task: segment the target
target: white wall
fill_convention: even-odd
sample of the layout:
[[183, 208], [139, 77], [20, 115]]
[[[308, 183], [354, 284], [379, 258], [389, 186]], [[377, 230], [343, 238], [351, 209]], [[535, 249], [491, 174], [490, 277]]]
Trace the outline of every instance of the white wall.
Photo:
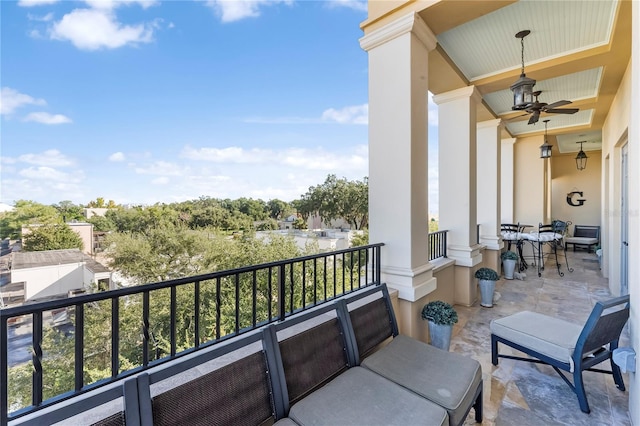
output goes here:
[[66, 295], [69, 290], [83, 289], [83, 278], [84, 263], [70, 263], [71, 264], [45, 266], [41, 267], [21, 269], [14, 269], [12, 272], [12, 282], [25, 282], [25, 300], [30, 300], [34, 298], [50, 297], [62, 294]]

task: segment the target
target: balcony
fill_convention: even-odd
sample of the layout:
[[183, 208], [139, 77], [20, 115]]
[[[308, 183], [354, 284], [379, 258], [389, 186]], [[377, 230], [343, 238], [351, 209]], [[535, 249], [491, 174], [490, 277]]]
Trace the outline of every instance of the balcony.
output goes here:
[[[484, 390], [484, 425], [502, 424], [517, 425], [563, 424], [568, 425], [600, 424], [631, 425], [628, 413], [629, 399], [629, 378], [627, 374], [622, 374], [628, 391], [622, 392], [615, 387], [612, 376], [588, 372], [584, 373], [585, 386], [591, 409], [589, 416], [581, 412], [575, 395], [550, 366], [500, 359], [497, 368], [491, 364], [491, 355], [489, 323], [492, 319], [502, 317], [524, 310], [539, 312], [583, 325], [597, 301], [611, 298], [607, 281], [600, 272], [597, 256], [592, 253], [567, 251], [568, 261], [574, 272], [561, 277], [557, 273], [552, 260], [546, 262], [547, 267], [539, 279], [535, 270], [529, 269], [525, 280], [499, 280], [495, 289], [502, 296], [492, 308], [482, 308], [477, 304], [470, 307], [456, 306], [460, 319], [454, 331], [450, 350], [473, 357], [480, 362], [483, 370]], [[630, 346], [629, 324], [627, 323], [621, 337], [620, 346]], [[475, 424], [470, 415], [465, 424]], [[608, 369], [604, 362], [600, 367]]]
[[[47, 368], [51, 368], [42, 354], [43, 327], [36, 325], [32, 333], [34, 353], [41, 355], [33, 358], [32, 406], [8, 413], [3, 411], [2, 424], [19, 424], [24, 421], [38, 422], [38, 417], [62, 404], [85, 398], [106, 398], [126, 378], [165, 363], [179, 363], [194, 356], [219, 343], [228, 342], [267, 324], [308, 309], [365, 286], [380, 282], [381, 243], [364, 248], [352, 249], [255, 266], [198, 277], [79, 297], [72, 300], [34, 304], [2, 311], [3, 348], [7, 348], [7, 324], [18, 318], [31, 317], [35, 325], [52, 310], [59, 311], [63, 304], [72, 308], [71, 315], [75, 327], [83, 328], [83, 316], [78, 315], [105, 303], [109, 304], [109, 311], [117, 318], [121, 304], [113, 301], [135, 297], [141, 298], [140, 364], [129, 370], [119, 364], [119, 356], [110, 356], [112, 375], [94, 383], [87, 383], [82, 374], [84, 363], [89, 364], [88, 348], [82, 346], [82, 333], [69, 333], [75, 343], [76, 370], [76, 389], [61, 395], [46, 395]], [[499, 281], [496, 287], [502, 298], [490, 309], [480, 307], [477, 303], [468, 307], [456, 305], [460, 320], [454, 331], [451, 350], [477, 359], [482, 364], [484, 384], [484, 424], [550, 424], [559, 420], [564, 424], [582, 424], [586, 421], [625, 425], [631, 424], [628, 415], [628, 393], [618, 391], [608, 375], [585, 373], [585, 383], [593, 411], [589, 416], [580, 411], [575, 396], [551, 368], [502, 359], [498, 367], [491, 366], [489, 321], [522, 310], [532, 310], [576, 322], [584, 322], [596, 300], [609, 298], [608, 281], [601, 276], [596, 255], [582, 252], [566, 252], [574, 272], [560, 277], [554, 268], [547, 268], [540, 279], [532, 272], [525, 280]], [[218, 295], [227, 284], [235, 291], [230, 296], [237, 308], [231, 320], [233, 326], [220, 329], [220, 312], [215, 312], [215, 325], [197, 321], [191, 330], [200, 336], [193, 347], [183, 350], [176, 349], [180, 342], [176, 335], [176, 296], [188, 288], [196, 306], [200, 306], [198, 287], [203, 291], [211, 284]], [[169, 289], [171, 293], [170, 303], [169, 352], [163, 353], [150, 331], [153, 325], [153, 301], [156, 294]], [[73, 421], [84, 424], [94, 422], [118, 409], [112, 404], [95, 411], [83, 407]], [[114, 323], [114, 332], [109, 339], [116, 355], [120, 349], [118, 336], [136, 334], [136, 330], [123, 330]], [[7, 399], [7, 353], [2, 352], [2, 396]], [[164, 386], [170, 388], [172, 382], [179, 383], [192, 376], [189, 372], [170, 378]], [[249, 306], [239, 306], [239, 293], [246, 291], [251, 296]], [[268, 290], [272, 303], [262, 306], [258, 301], [263, 290]], [[442, 293], [451, 283], [439, 278], [437, 291]], [[442, 237], [442, 233], [430, 235], [430, 245]], [[620, 345], [628, 345], [629, 335], [626, 329]], [[464, 424], [475, 424], [472, 412]], [[205, 338], [207, 326], [213, 331], [210, 339]], [[344, 268], [356, 261], [360, 262], [356, 268]], [[258, 284], [263, 281], [268, 285], [264, 289]], [[194, 365], [199, 370], [205, 367]]]

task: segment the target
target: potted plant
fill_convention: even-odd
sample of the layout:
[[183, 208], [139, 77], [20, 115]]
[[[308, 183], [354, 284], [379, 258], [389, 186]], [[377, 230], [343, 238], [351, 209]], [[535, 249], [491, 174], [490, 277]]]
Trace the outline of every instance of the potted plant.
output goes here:
[[518, 259], [518, 255], [515, 252], [507, 250], [501, 254], [501, 257], [503, 264], [505, 279], [511, 280], [514, 279], [514, 273], [516, 265]]
[[422, 310], [422, 318], [428, 321], [429, 330], [431, 345], [447, 351], [449, 351], [451, 337], [453, 325], [458, 322], [458, 315], [452, 305], [442, 301], [431, 301], [424, 306]]
[[495, 287], [495, 283], [499, 278], [499, 276], [495, 270], [486, 267], [482, 267], [476, 271], [475, 276], [478, 280], [480, 288], [481, 296], [481, 306], [486, 307], [493, 307], [493, 299]]

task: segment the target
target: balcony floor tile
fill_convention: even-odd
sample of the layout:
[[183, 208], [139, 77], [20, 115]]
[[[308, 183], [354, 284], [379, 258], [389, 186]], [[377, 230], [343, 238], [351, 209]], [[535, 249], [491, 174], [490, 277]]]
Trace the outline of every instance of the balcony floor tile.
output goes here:
[[[591, 412], [587, 414], [581, 412], [575, 395], [550, 366], [500, 359], [498, 367], [491, 364], [490, 332], [489, 325], [492, 319], [506, 316], [524, 310], [539, 312], [584, 325], [595, 303], [600, 300], [611, 298], [607, 279], [602, 277], [595, 254], [583, 252], [567, 252], [569, 266], [575, 269], [573, 273], [567, 271], [563, 259], [561, 260], [564, 277], [559, 276], [552, 260], [547, 260], [542, 276], [538, 278], [536, 268], [529, 266], [525, 280], [500, 280], [496, 285], [496, 292], [500, 293], [500, 298], [491, 309], [480, 307], [478, 302], [472, 307], [456, 306], [460, 320], [455, 327], [450, 350], [476, 358], [482, 364], [484, 385], [484, 425], [581, 425], [631, 425], [628, 413], [628, 391], [622, 392], [616, 388], [612, 376], [587, 372], [583, 375]], [[630, 339], [627, 325], [621, 338], [621, 346]], [[500, 344], [500, 352], [524, 355]], [[472, 410], [464, 425], [476, 425]], [[624, 374], [625, 383], [628, 387], [628, 375]], [[608, 365], [604, 363], [600, 367], [608, 370]]]

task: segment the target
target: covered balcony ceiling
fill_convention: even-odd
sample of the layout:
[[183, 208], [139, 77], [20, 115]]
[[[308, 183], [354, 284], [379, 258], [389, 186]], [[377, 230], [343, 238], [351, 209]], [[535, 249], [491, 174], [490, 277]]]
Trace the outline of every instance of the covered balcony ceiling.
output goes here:
[[[549, 118], [548, 131], [550, 142], [556, 141], [560, 153], [577, 152], [581, 146], [576, 141], [588, 141], [583, 147], [584, 151], [601, 149], [601, 129], [629, 61], [631, 44], [631, 1], [502, 1], [441, 1], [421, 11], [420, 15], [437, 36], [438, 45], [429, 58], [429, 90], [436, 95], [471, 84], [475, 85], [483, 96], [483, 102], [478, 109], [478, 121], [500, 118], [506, 123], [503, 137], [520, 137], [544, 134], [544, 120]], [[521, 43], [514, 35], [523, 29], [532, 31], [524, 40], [525, 75], [537, 81], [534, 90], [542, 91], [538, 101], [550, 104], [564, 99], [573, 102], [560, 108], [580, 108], [576, 114], [541, 114], [537, 124], [528, 125], [530, 115], [522, 111], [511, 111], [512, 94], [509, 88], [519, 77], [521, 72]]]

